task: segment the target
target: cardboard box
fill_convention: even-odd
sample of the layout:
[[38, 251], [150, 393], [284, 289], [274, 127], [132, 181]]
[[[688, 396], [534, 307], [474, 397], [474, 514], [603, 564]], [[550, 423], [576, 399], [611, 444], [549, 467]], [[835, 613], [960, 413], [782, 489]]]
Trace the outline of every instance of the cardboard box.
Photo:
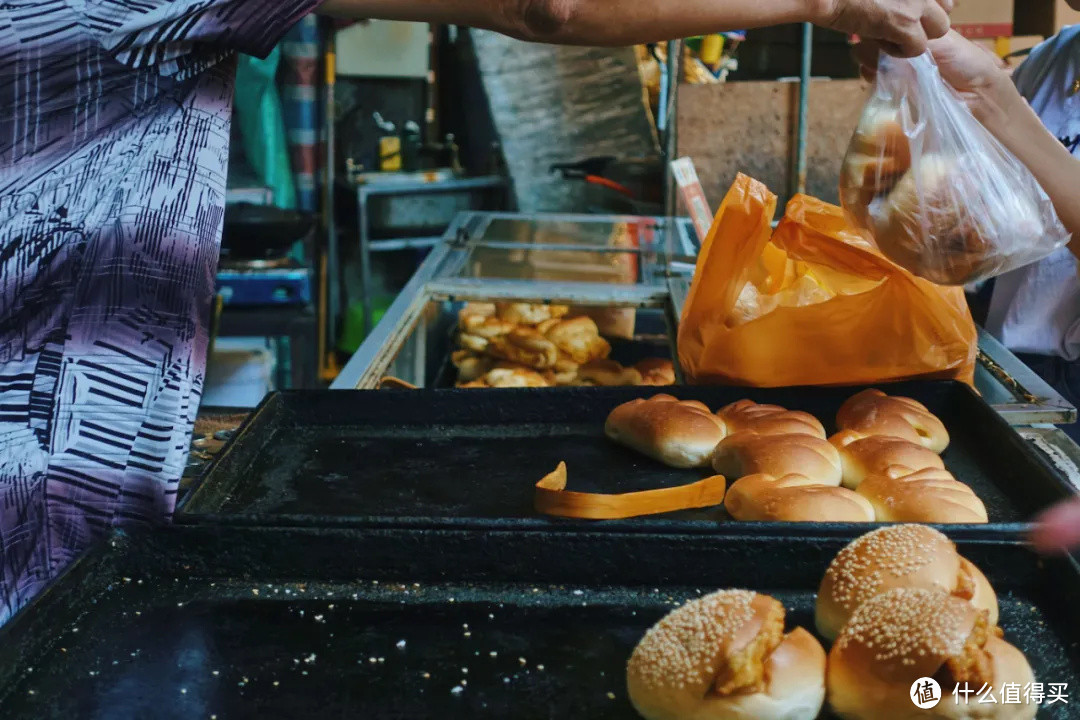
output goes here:
[[[955, 0], [955, 7], [951, 15], [953, 27], [962, 34], [973, 39], [981, 38], [1006, 37], [1013, 35], [1014, 9], [1014, 0]], [[1028, 0], [1021, 0], [1022, 5]]]
[[1014, 30], [1017, 35], [1040, 35], [1048, 37], [1057, 34], [1066, 26], [1080, 24], [1080, 11], [1071, 9], [1065, 0], [1021, 0], [1017, 5], [1014, 15]]

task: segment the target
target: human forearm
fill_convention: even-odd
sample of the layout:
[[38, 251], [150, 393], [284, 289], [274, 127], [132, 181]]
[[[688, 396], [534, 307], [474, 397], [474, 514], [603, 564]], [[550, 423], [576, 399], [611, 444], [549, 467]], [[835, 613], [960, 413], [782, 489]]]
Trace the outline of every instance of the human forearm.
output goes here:
[[681, 0], [677, 2], [649, 2], [642, 0], [327, 0], [320, 10], [329, 15], [454, 24], [490, 29], [523, 39], [555, 43], [618, 46], [737, 29], [752, 28], [784, 23], [820, 20], [831, 5], [827, 0]]
[[1033, 110], [1024, 100], [1008, 78], [1004, 77], [978, 90], [978, 99], [972, 105], [975, 114], [991, 132], [1030, 170], [1052, 201], [1060, 219], [1073, 238], [1069, 246], [1074, 255], [1080, 256], [1080, 159], [1076, 158], [1047, 130]]

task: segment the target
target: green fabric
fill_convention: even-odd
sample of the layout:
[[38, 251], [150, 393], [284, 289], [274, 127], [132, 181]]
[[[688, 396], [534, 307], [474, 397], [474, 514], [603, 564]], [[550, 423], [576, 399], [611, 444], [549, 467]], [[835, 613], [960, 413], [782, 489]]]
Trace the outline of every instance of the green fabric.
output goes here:
[[[347, 307], [343, 324], [342, 332], [338, 340], [336, 349], [342, 352], [350, 354], [355, 353], [365, 338], [363, 303], [357, 302], [351, 304]], [[396, 298], [392, 296], [377, 296], [372, 303], [372, 323], [377, 325]]]
[[280, 58], [280, 48], [275, 48], [265, 60], [245, 55], [239, 55], [235, 89], [235, 116], [238, 123], [243, 150], [247, 160], [260, 182], [273, 191], [275, 205], [284, 209], [295, 209], [298, 204], [289, 155], [286, 131], [276, 81], [276, 76]]

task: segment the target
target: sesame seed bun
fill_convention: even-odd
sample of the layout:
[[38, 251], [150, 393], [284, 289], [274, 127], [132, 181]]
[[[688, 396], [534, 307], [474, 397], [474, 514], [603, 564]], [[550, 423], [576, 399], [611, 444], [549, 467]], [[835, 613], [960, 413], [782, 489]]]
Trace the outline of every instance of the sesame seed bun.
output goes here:
[[[985, 613], [965, 601], [942, 592], [917, 589], [895, 589], [872, 598], [858, 608], [829, 652], [827, 677], [828, 701], [834, 713], [845, 720], [916, 720], [927, 718], [950, 720], [1030, 720], [1037, 708], [1021, 705], [958, 704], [952, 694], [947, 663], [967, 662], [977, 657], [987, 671], [986, 682], [996, 689], [1006, 684], [1032, 682], [1031, 668], [1018, 650], [999, 638], [986, 620]], [[941, 703], [931, 711], [917, 709], [909, 694], [914, 681], [936, 675], [943, 680]]]
[[[996, 593], [981, 570], [965, 558], [960, 557], [961, 573], [966, 576], [966, 583], [969, 588], [970, 601], [976, 608], [987, 610], [990, 623], [996, 625], [999, 620], [999, 606]], [[958, 593], [953, 593], [959, 596], [964, 596]]]
[[960, 655], [976, 624], [978, 612], [971, 604], [942, 592], [907, 588], [892, 590], [869, 599], [859, 607], [844, 628], [830, 651], [827, 681], [830, 707], [842, 717], [854, 720], [883, 720], [894, 717], [904, 718], [918, 716], [908, 694], [910, 687], [917, 679], [934, 676], [949, 658]]
[[812, 720], [819, 715], [824, 699], [825, 654], [820, 644], [802, 628], [783, 636], [784, 608], [771, 597], [744, 590], [724, 590], [693, 601], [670, 613], [647, 632], [632, 654], [627, 669], [628, 692], [633, 705], [646, 720]]
[[[995, 693], [1005, 682], [1017, 684], [1022, 688], [1035, 681], [1034, 673], [1024, 654], [1017, 648], [1004, 640], [990, 636], [984, 648], [989, 655], [992, 663]], [[956, 710], [971, 710], [970, 714], [966, 711], [948, 715], [950, 720], [981, 720], [985, 717], [989, 720], [1033, 720], [1038, 712], [1038, 705], [1026, 701], [1021, 693], [1021, 703], [1010, 703], [991, 705], [994, 710], [989, 716], [984, 715], [983, 706], [977, 705], [965, 709], [961, 707]]]
[[636, 399], [618, 406], [609, 414], [605, 426], [605, 433], [611, 439], [668, 465], [678, 468], [707, 467], [716, 447], [726, 435], [725, 424], [703, 404], [695, 401], [681, 401], [669, 395], [661, 394], [647, 399]]
[[848, 544], [835, 558], [824, 575], [818, 591], [815, 620], [818, 631], [825, 639], [833, 640], [860, 606], [876, 596], [894, 589], [903, 588], [939, 591], [969, 600], [977, 607], [987, 610], [994, 625], [998, 621], [997, 597], [980, 570], [959, 555], [953, 542], [939, 531], [925, 525], [894, 525], [874, 530]]

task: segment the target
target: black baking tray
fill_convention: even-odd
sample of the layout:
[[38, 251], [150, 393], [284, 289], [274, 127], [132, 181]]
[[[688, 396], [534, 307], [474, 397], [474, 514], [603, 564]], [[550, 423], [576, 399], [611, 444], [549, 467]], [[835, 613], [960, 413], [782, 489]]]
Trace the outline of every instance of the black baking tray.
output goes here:
[[[845, 542], [837, 537], [772, 537], [721, 531], [718, 536], [631, 533], [594, 536], [564, 532], [449, 530], [176, 527], [151, 535], [116, 535], [107, 546], [77, 562], [62, 578], [0, 630], [0, 707], [5, 720], [59, 718], [400, 718], [631, 719], [636, 717], [625, 693], [625, 660], [647, 628], [675, 606], [718, 588], [743, 587], [773, 594], [787, 607], [789, 623], [813, 630], [814, 592], [827, 565]], [[998, 592], [1004, 636], [1026, 654], [1040, 682], [1080, 687], [1080, 568], [1069, 558], [1039, 561], [1017, 540], [959, 541], [959, 550], [983, 569]], [[1038, 717], [1053, 720], [1074, 717], [1071, 704], [1046, 707]]]
[[[533, 510], [534, 484], [564, 460], [568, 466], [570, 490], [617, 493], [683, 484], [709, 473], [672, 469], [607, 440], [603, 432], [605, 417], [619, 403], [657, 393], [657, 388], [568, 388], [551, 390], [305, 391], [279, 393], [267, 398], [216, 459], [178, 510], [177, 521], [274, 525], [383, 525], [425, 527], [549, 528], [570, 525], [597, 532], [629, 530], [710, 531], [729, 518], [721, 507], [602, 523], [546, 518]], [[1034, 513], [1072, 494], [1066, 480], [966, 385], [949, 381], [889, 386], [889, 392], [917, 398], [942, 419], [953, 439], [943, 458], [949, 470], [984, 500], [991, 523], [979, 526], [947, 526], [950, 533], [1021, 532]], [[837, 408], [860, 388], [807, 388], [761, 389], [681, 386], [659, 389], [685, 399], [699, 399], [714, 409], [743, 398], [811, 412], [831, 431]], [[806, 525], [760, 523], [779, 532], [805, 532]]]

